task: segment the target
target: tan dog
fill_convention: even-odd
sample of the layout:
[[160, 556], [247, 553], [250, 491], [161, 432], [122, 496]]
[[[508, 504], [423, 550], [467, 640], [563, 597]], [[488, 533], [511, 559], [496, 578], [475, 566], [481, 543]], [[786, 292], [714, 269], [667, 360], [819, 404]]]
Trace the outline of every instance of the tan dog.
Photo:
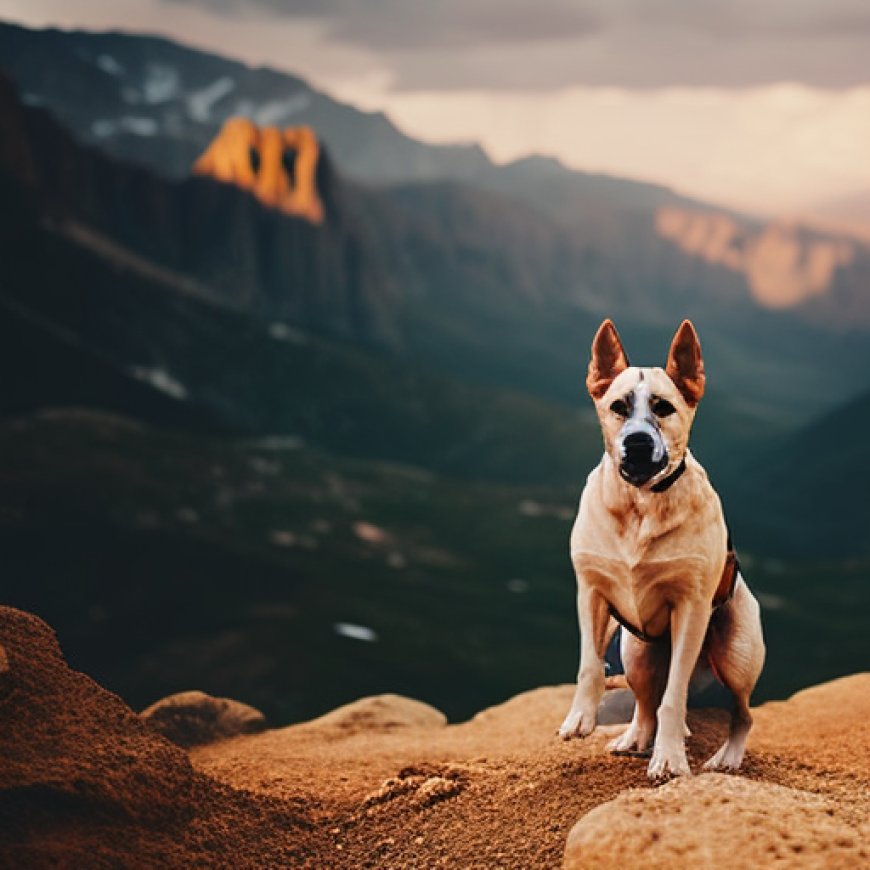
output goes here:
[[709, 769], [738, 769], [751, 723], [748, 700], [762, 669], [765, 652], [758, 604], [740, 575], [730, 544], [720, 502], [705, 472], [688, 450], [688, 440], [697, 405], [704, 393], [705, 377], [700, 345], [693, 324], [684, 320], [674, 337], [665, 369], [631, 367], [613, 324], [606, 319], [594, 337], [587, 381], [602, 427], [606, 450], [600, 463], [588, 476], [571, 536], [571, 555], [577, 578], [581, 650], [577, 687], [572, 705], [558, 733], [564, 738], [585, 737], [593, 731], [604, 689], [604, 653], [620, 621], [623, 625], [621, 652], [628, 682], [637, 699], [633, 718], [625, 733], [610, 744], [611, 752], [646, 752], [655, 739], [647, 774], [652, 779], [690, 773], [685, 749], [687, 692], [695, 666], [705, 661], [736, 698], [729, 735], [723, 746], [704, 766]]

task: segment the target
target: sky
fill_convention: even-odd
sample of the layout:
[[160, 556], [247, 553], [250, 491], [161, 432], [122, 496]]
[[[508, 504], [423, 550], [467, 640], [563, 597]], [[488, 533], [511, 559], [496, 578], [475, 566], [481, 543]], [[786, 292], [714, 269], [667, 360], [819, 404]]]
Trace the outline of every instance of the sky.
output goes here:
[[532, 153], [553, 155], [572, 167], [655, 181], [707, 200], [761, 214], [818, 214], [840, 201], [870, 198], [870, 2], [863, 0], [447, 0], [4, 0], [0, 0], [0, 17], [28, 24], [155, 32], [255, 64], [265, 64], [297, 74], [333, 96], [366, 109], [382, 109], [405, 132], [428, 141], [477, 141], [499, 163]]

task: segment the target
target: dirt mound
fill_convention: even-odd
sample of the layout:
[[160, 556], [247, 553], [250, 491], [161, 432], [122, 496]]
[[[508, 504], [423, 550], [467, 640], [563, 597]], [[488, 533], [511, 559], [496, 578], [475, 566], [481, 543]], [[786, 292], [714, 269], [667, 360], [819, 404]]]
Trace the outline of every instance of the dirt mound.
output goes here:
[[[444, 727], [434, 722], [383, 731], [350, 729], [338, 734], [329, 718], [196, 749], [191, 753], [194, 765], [232, 784], [279, 797], [306, 797], [324, 813], [311, 839], [317, 858], [310, 866], [392, 868], [421, 867], [558, 867], [569, 829], [582, 814], [630, 787], [646, 785], [645, 762], [635, 759], [613, 759], [604, 750], [606, 740], [624, 726], [606, 727], [585, 742], [564, 743], [554, 736], [574, 691], [568, 686], [536, 689], [480, 713], [468, 722]], [[713, 752], [727, 724], [722, 710], [691, 718], [694, 736], [690, 752], [696, 764]]]
[[140, 717], [154, 729], [178, 746], [187, 747], [209, 743], [241, 734], [249, 734], [264, 731], [268, 724], [262, 712], [248, 705], [231, 699], [214, 697], [200, 691], [188, 691], [173, 694], [154, 703], [140, 713]]
[[711, 774], [672, 782], [660, 788], [632, 790], [595, 809], [578, 822], [569, 835], [564, 864], [566, 870], [631, 867], [642, 854], [644, 868], [698, 867], [747, 867], [786, 866], [794, 868], [849, 867], [867, 866], [870, 850], [852, 827], [837, 818], [836, 807], [830, 800], [802, 791], [722, 774]]
[[0, 865], [8, 867], [85, 866], [90, 868], [127, 866], [152, 867], [231, 866], [286, 866], [303, 858], [309, 819], [297, 803], [243, 794], [192, 769], [186, 753], [155, 733], [119, 699], [65, 664], [52, 630], [36, 617], [0, 606], [0, 641], [9, 660], [0, 696]]
[[448, 723], [443, 713], [422, 702], [392, 694], [385, 694], [361, 699], [338, 708], [311, 722], [306, 726], [319, 733], [333, 731], [344, 737], [354, 733], [387, 732], [397, 728], [442, 728]]
[[[568, 866], [625, 867], [640, 852], [649, 866], [866, 866], [870, 791], [870, 673], [846, 678], [759, 708], [742, 776], [708, 774], [655, 789], [646, 782], [646, 759], [608, 756], [604, 744], [624, 726], [602, 726], [586, 741], [563, 742], [554, 736], [574, 691], [569, 685], [526, 692], [461, 724], [447, 726], [441, 713], [419, 702], [390, 695], [360, 700], [311, 722], [198, 747], [187, 753], [165, 740], [116, 697], [65, 665], [52, 631], [35, 617], [0, 607], [0, 645], [6, 652], [8, 669], [0, 671], [0, 863], [12, 867], [72, 866], [170, 868], [195, 866], [349, 868], [552, 868], [560, 865], [569, 831]], [[721, 743], [728, 725], [725, 711], [690, 711], [689, 758], [695, 770]]]
[[[436, 718], [393, 729], [357, 728], [347, 711], [366, 710], [368, 700], [312, 722], [196, 749], [191, 755], [195, 766], [226, 782], [278, 797], [304, 797], [318, 806], [318, 823], [311, 836], [312, 866], [392, 868], [435, 867], [556, 867], [561, 863], [567, 835], [579, 818], [595, 826], [597, 812], [620, 816], [622, 826], [643, 828], [652, 843], [654, 826], [681, 831], [680, 837], [663, 838], [656, 854], [661, 866], [680, 866], [682, 851], [690, 851], [700, 828], [732, 825], [731, 839], [744, 830], [743, 817], [752, 816], [753, 838], [745, 853], [761, 856], [745, 866], [778, 866], [803, 853], [803, 863], [858, 866], [867, 861], [859, 852], [866, 839], [870, 789], [867, 718], [870, 714], [870, 676], [865, 673], [797, 694], [792, 700], [759, 707], [742, 776], [706, 774], [656, 790], [646, 780], [646, 759], [608, 756], [604, 743], [624, 726], [601, 727], [587, 741], [563, 743], [554, 736], [572, 696], [572, 686], [552, 687], [526, 692], [459, 725], [442, 726]], [[726, 736], [727, 713], [690, 710], [689, 758], [696, 772]], [[622, 853], [596, 853], [592, 867], [629, 867]], [[636, 821], [635, 804], [652, 820]], [[648, 848], [640, 834], [632, 848]]]

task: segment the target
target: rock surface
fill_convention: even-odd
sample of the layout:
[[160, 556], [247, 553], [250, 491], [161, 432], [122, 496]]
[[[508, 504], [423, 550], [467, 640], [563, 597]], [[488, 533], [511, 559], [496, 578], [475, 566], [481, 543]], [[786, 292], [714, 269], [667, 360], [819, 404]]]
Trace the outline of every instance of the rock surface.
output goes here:
[[849, 265], [856, 255], [857, 244], [849, 239], [827, 237], [797, 224], [779, 221], [758, 227], [721, 212], [693, 210], [675, 207], [663, 207], [656, 213], [655, 224], [658, 234], [672, 242], [688, 254], [744, 274], [754, 297], [765, 307], [776, 309], [795, 306], [811, 298], [829, 293], [841, 267]]
[[235, 117], [227, 120], [220, 133], [192, 167], [195, 174], [211, 176], [222, 182], [231, 183], [254, 194], [262, 203], [291, 215], [302, 217], [314, 224], [321, 224], [324, 216], [323, 204], [317, 189], [317, 167], [321, 149], [314, 131], [308, 127], [285, 128], [259, 127], [247, 118]]
[[[870, 808], [870, 730], [863, 726], [870, 713], [870, 674], [861, 674], [802, 692], [790, 700], [758, 707], [744, 772], [739, 777], [705, 774], [655, 790], [646, 780], [646, 759], [610, 757], [604, 750], [606, 741], [625, 726], [603, 726], [585, 741], [563, 743], [553, 737], [573, 694], [570, 686], [543, 688], [524, 693], [461, 724], [447, 725], [431, 713], [417, 724], [385, 728], [409, 702], [402, 699], [365, 699], [315, 721], [193, 750], [194, 766], [238, 787], [278, 797], [305, 797], [325, 811], [325, 822], [311, 835], [317, 855], [329, 867], [554, 867], [560, 864], [569, 830], [607, 818], [607, 825], [639, 831], [625, 849], [646, 852], [659, 830], [680, 830], [679, 837], [663, 837], [654, 854], [658, 866], [682, 866], [685, 853], [699, 866], [837, 866], [866, 864], [867, 819]], [[696, 772], [724, 739], [728, 715], [722, 710], [690, 711], [689, 757]], [[568, 856], [574, 867], [619, 868], [632, 865], [623, 852], [597, 850], [588, 864], [578, 853], [583, 834], [576, 833]], [[740, 854], [761, 856], [746, 865], [722, 860], [749, 825], [753, 835]], [[721, 844], [703, 850], [697, 831], [713, 829]]]
[[185, 748], [209, 743], [243, 734], [251, 734], [264, 730], [268, 724], [262, 712], [246, 704], [228, 698], [217, 698], [200, 691], [188, 691], [171, 695], [154, 703], [140, 713], [140, 717], [166, 738], [177, 745]]
[[[9, 689], [0, 698], [0, 865], [14, 867], [51, 866], [397, 868], [466, 867], [553, 868], [565, 857], [567, 867], [622, 868], [643, 854], [645, 866], [859, 867], [869, 865], [870, 757], [870, 673], [850, 676], [759, 708], [741, 776], [706, 774], [655, 789], [646, 782], [646, 759], [609, 756], [603, 747], [624, 725], [603, 726], [585, 741], [562, 742], [554, 735], [572, 696], [572, 686], [536, 688], [453, 726], [428, 705], [391, 695], [362, 699], [311, 722], [192, 748], [189, 755], [157, 734], [120, 700], [65, 664], [52, 631], [35, 617], [0, 607], [0, 644], [7, 650]], [[727, 726], [725, 711], [690, 711], [689, 757], [695, 770], [720, 744]]]
[[302, 861], [310, 822], [306, 810], [295, 803], [242, 794], [193, 770], [186, 753], [156, 734], [118, 698], [66, 665], [52, 630], [35, 616], [0, 606], [0, 641], [9, 659], [9, 688], [0, 701], [0, 866], [13, 868], [72, 867], [142, 867], [289, 866]]
[[848, 822], [839, 818], [834, 802], [806, 791], [720, 774], [673, 781], [657, 789], [633, 789], [592, 810], [577, 823], [569, 835], [564, 862], [565, 870], [608, 867], [631, 867], [642, 854], [644, 868], [673, 868], [676, 864], [696, 868], [788, 866], [793, 868], [864, 867], [870, 859], [867, 836], [860, 836]]

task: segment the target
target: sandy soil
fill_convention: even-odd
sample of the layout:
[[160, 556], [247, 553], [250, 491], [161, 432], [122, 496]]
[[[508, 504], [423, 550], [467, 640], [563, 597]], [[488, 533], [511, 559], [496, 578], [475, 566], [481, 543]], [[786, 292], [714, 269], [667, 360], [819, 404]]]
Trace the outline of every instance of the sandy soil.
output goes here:
[[[483, 712], [467, 723], [446, 727], [437, 711], [392, 695], [356, 702], [313, 722], [197, 749], [191, 754], [194, 766], [222, 781], [276, 797], [305, 797], [315, 811], [310, 860], [312, 867], [559, 867], [569, 831], [583, 815], [632, 789], [656, 794], [645, 778], [645, 759], [610, 757], [604, 750], [605, 741], [623, 726], [605, 727], [585, 741], [563, 743], [553, 736], [570, 701], [571, 686], [537, 689]], [[743, 777], [703, 774], [687, 797], [689, 804], [729, 798], [731, 820], [707, 850], [711, 861], [727, 859], [744, 832], [736, 810], [743, 804], [768, 807], [759, 854], [774, 859], [789, 827], [812, 811], [831, 823], [820, 827], [820, 838], [848, 842], [836, 855], [852, 867], [870, 863], [867, 825], [870, 791], [870, 674], [843, 679], [797, 695], [792, 700], [760, 707]], [[690, 713], [690, 757], [695, 769], [718, 748], [727, 727], [723, 711]], [[572, 867], [625, 867], [625, 856], [594, 853], [587, 849], [588, 863], [574, 855]], [[748, 780], [783, 787], [735, 795], [730, 790]], [[814, 853], [785, 850], [792, 866], [816, 866]], [[678, 857], [668, 840], [664, 866]], [[682, 846], [688, 846], [693, 825], [684, 829]], [[658, 826], [671, 804], [655, 811]]]
[[[743, 775], [706, 774], [652, 788], [645, 779], [645, 759], [607, 756], [603, 744], [620, 726], [604, 728], [585, 741], [564, 743], [554, 736], [572, 694], [568, 686], [537, 689], [483, 712], [467, 723], [448, 726], [438, 710], [395, 695], [364, 699], [309, 723], [228, 740], [185, 752], [158, 735], [115, 696], [66, 666], [51, 630], [33, 616], [0, 607], [0, 639], [10, 666], [0, 676], [0, 864], [5, 867], [460, 867], [560, 867], [570, 834], [565, 867], [626, 867], [641, 853], [645, 866], [870, 867], [870, 727], [870, 673], [848, 677], [759, 708]], [[689, 750], [694, 769], [719, 746], [726, 727], [722, 711], [692, 713]]]

